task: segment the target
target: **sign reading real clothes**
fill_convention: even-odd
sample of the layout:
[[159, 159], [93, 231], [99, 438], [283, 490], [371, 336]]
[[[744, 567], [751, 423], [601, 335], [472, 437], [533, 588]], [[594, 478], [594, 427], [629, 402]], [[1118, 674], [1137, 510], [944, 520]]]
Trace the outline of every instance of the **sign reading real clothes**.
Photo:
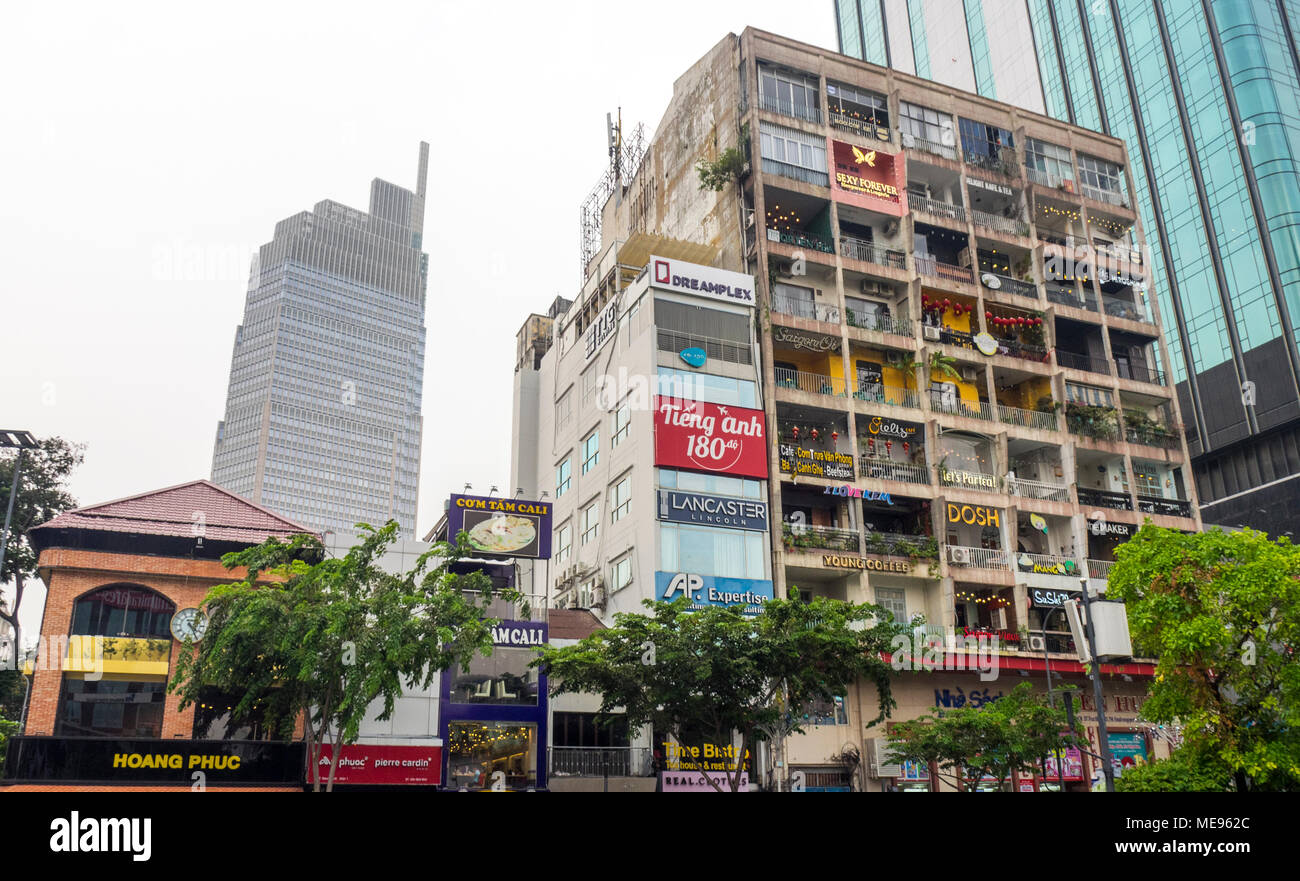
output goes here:
[[462, 530], [467, 532], [470, 545], [478, 551], [496, 556], [521, 557], [546, 559], [551, 556], [552, 506], [550, 502], [458, 495], [451, 495], [448, 510], [448, 535], [453, 538]]
[[734, 528], [762, 532], [768, 532], [768, 506], [766, 502], [731, 498], [671, 490], [661, 489], [659, 493], [658, 519], [667, 521]]
[[780, 462], [780, 472], [832, 479], [856, 480], [853, 456], [835, 451], [800, 447], [784, 443], [779, 446]]
[[[441, 746], [402, 746], [355, 744], [343, 747], [333, 781], [337, 785], [437, 785], [441, 783], [442, 751]], [[320, 780], [327, 780], [333, 753], [332, 744], [323, 744], [319, 768]], [[311, 779], [309, 770], [306, 779]]]
[[655, 463], [659, 466], [763, 479], [768, 478], [767, 449], [763, 411], [662, 396], [655, 396]]
[[[731, 785], [725, 771], [709, 773], [698, 771], [666, 771], [661, 773], [661, 792], [731, 792]], [[749, 792], [749, 774], [742, 771], [737, 792]]]
[[703, 297], [752, 307], [756, 303], [753, 276], [685, 262], [680, 260], [650, 256], [650, 282], [653, 287], [663, 290]]
[[173, 783], [189, 787], [195, 772], [203, 771], [208, 787], [234, 783], [302, 785], [304, 770], [304, 743], [297, 742], [40, 737], [14, 737], [9, 744], [6, 777], [16, 780], [50, 780], [127, 783]]
[[761, 614], [763, 603], [774, 597], [774, 586], [771, 580], [718, 577], [688, 573], [657, 571], [655, 575], [656, 583], [656, 598], [665, 601], [672, 601], [685, 596], [691, 601], [690, 610], [697, 611], [707, 606], [726, 606], [743, 605], [745, 614]]

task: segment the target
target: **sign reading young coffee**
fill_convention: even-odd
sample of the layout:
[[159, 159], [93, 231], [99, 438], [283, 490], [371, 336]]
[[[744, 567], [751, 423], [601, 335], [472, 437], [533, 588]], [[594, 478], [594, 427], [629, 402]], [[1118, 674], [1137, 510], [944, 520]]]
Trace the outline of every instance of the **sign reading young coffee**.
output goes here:
[[650, 283], [654, 288], [750, 306], [756, 305], [753, 276], [652, 255], [650, 259], [651, 276]]
[[[437, 785], [441, 783], [442, 752], [441, 746], [399, 746], [355, 744], [343, 747], [334, 776], [334, 785]], [[318, 774], [322, 781], [328, 780], [333, 753], [332, 744], [323, 744]], [[309, 769], [306, 778], [309, 782], [311, 778]]]
[[857, 204], [866, 204], [878, 210], [901, 215], [901, 178], [897, 156], [872, 149], [860, 147], [840, 141], [832, 141], [832, 153], [835, 166], [834, 182], [837, 190], [858, 198], [851, 201]]
[[49, 780], [126, 783], [172, 783], [190, 786], [196, 772], [203, 772], [208, 787], [226, 784], [267, 784], [302, 785], [304, 770], [304, 743], [298, 742], [94, 738], [34, 737], [14, 737], [9, 744], [5, 777], [15, 780]]
[[843, 555], [829, 555], [823, 555], [823, 563], [824, 567], [890, 572], [905, 574], [911, 573], [913, 567], [910, 562], [899, 560], [880, 559]]
[[659, 466], [764, 479], [768, 478], [767, 449], [763, 411], [676, 398], [655, 396], [655, 463]]
[[763, 532], [768, 532], [768, 506], [766, 502], [660, 489], [659, 494], [658, 519], [666, 521], [724, 527]]
[[834, 451], [797, 447], [792, 444], [781, 444], [779, 448], [781, 473], [797, 474], [830, 479], [851, 480], [856, 478], [854, 460], [851, 455]]
[[552, 507], [550, 502], [460, 495], [453, 494], [450, 499], [447, 511], [449, 536], [453, 538], [462, 530], [467, 533], [469, 543], [475, 550], [496, 556], [519, 557], [547, 559], [551, 556]]
[[690, 600], [689, 610], [697, 611], [707, 606], [714, 605], [730, 606], [741, 605], [745, 614], [754, 615], [761, 613], [763, 603], [774, 597], [774, 586], [771, 580], [718, 577], [684, 572], [669, 572], [657, 571], [655, 575], [656, 585], [656, 599], [670, 602], [685, 596]]

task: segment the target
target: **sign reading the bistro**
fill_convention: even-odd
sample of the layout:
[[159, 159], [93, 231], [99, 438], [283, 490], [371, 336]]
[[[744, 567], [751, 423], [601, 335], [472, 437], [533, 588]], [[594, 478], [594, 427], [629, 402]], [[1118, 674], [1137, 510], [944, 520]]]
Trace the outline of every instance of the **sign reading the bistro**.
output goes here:
[[841, 346], [840, 338], [805, 332], [789, 328], [783, 325], [774, 325], [773, 330], [773, 340], [790, 346], [794, 348], [817, 352], [839, 351]]
[[867, 570], [908, 574], [912, 571], [912, 563], [904, 561], [828, 554], [823, 556], [823, 565], [829, 568], [838, 568]]
[[851, 455], [839, 452], [797, 447], [791, 444], [780, 444], [780, 472], [798, 475], [805, 475], [823, 478], [852, 480], [856, 478], [854, 460]]
[[750, 306], [754, 306], [756, 302], [753, 276], [685, 262], [680, 260], [651, 256], [650, 261], [651, 271], [651, 285], [660, 289]]
[[551, 555], [552, 507], [550, 502], [460, 495], [452, 494], [447, 510], [448, 535], [454, 539], [463, 529], [468, 535], [469, 544], [478, 551], [495, 556], [520, 557], [546, 559]]
[[588, 328], [584, 336], [584, 357], [587, 362], [596, 354], [613, 335], [618, 326], [620, 299], [617, 297], [605, 307]]
[[869, 418], [867, 430], [870, 435], [897, 438], [907, 440], [914, 438], [920, 429], [919, 425], [912, 423], [887, 420], [879, 416], [874, 416]]
[[768, 506], [766, 502], [660, 489], [659, 494], [658, 519], [667, 521], [725, 527], [764, 532], [768, 531]]
[[172, 783], [189, 786], [195, 771], [206, 774], [208, 786], [236, 783], [302, 785], [305, 745], [301, 742], [92, 738], [14, 737], [9, 746], [7, 777], [17, 780], [54, 780], [96, 782]]
[[837, 188], [843, 192], [885, 201], [896, 205], [900, 203], [900, 193], [897, 185], [896, 156], [873, 149], [862, 148], [840, 141], [832, 141], [832, 150], [836, 171], [834, 178]]
[[765, 479], [769, 476], [763, 411], [732, 406], [724, 406], [693, 400], [655, 396], [655, 463], [660, 466]]

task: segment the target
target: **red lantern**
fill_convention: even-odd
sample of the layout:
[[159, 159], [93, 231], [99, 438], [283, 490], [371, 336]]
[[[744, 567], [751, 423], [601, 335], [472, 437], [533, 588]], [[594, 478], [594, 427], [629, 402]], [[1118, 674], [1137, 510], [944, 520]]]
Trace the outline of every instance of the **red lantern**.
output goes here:
[[904, 440], [903, 445], [903, 449], [906, 454], [910, 451], [910, 443]]
[[1043, 324], [1043, 320], [1040, 316], [1034, 320], [1036, 321], [1035, 322], [1036, 326], [1040, 326]]
[[873, 455], [875, 454], [875, 438], [868, 438], [868, 446], [870, 454]]
[[811, 438], [815, 441], [819, 439], [819, 433], [818, 429], [814, 428], [811, 431]]
[[986, 311], [985, 314], [985, 318], [988, 319], [992, 319], [993, 315], [990, 311]]
[[951, 304], [950, 299], [946, 298], [942, 302], [945, 309], [949, 308]]
[[839, 435], [837, 430], [832, 430], [832, 438], [833, 442], [837, 442]]
[[794, 426], [792, 429], [792, 432], [794, 439], [798, 439], [800, 434], [800, 430], [798, 426]]
[[892, 453], [892, 440], [886, 440], [886, 444], [887, 452]]

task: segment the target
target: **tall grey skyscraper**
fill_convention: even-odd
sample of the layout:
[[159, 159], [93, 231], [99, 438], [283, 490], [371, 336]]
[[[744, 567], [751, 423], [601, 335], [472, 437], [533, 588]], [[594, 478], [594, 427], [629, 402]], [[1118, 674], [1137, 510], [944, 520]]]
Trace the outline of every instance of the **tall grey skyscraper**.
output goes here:
[[[1152, 246], [1150, 258], [1169, 289], [1157, 291], [1206, 523], [1251, 525], [1275, 534], [1300, 531], [1300, 245], [1300, 0], [834, 0], [841, 53], [982, 94], [1126, 140], [1137, 186], [1136, 203]], [[1036, 153], [1037, 171], [1086, 185], [1092, 170], [1063, 168], [1051, 154]]]
[[421, 143], [415, 192], [376, 178], [372, 181], [368, 213], [328, 200], [277, 223], [272, 241], [262, 246], [251, 270], [244, 318], [236, 332], [225, 416], [216, 429], [212, 481], [307, 526], [351, 539], [357, 521], [379, 525], [396, 518], [406, 539], [415, 536], [421, 443], [427, 261], [422, 245], [429, 144]]

